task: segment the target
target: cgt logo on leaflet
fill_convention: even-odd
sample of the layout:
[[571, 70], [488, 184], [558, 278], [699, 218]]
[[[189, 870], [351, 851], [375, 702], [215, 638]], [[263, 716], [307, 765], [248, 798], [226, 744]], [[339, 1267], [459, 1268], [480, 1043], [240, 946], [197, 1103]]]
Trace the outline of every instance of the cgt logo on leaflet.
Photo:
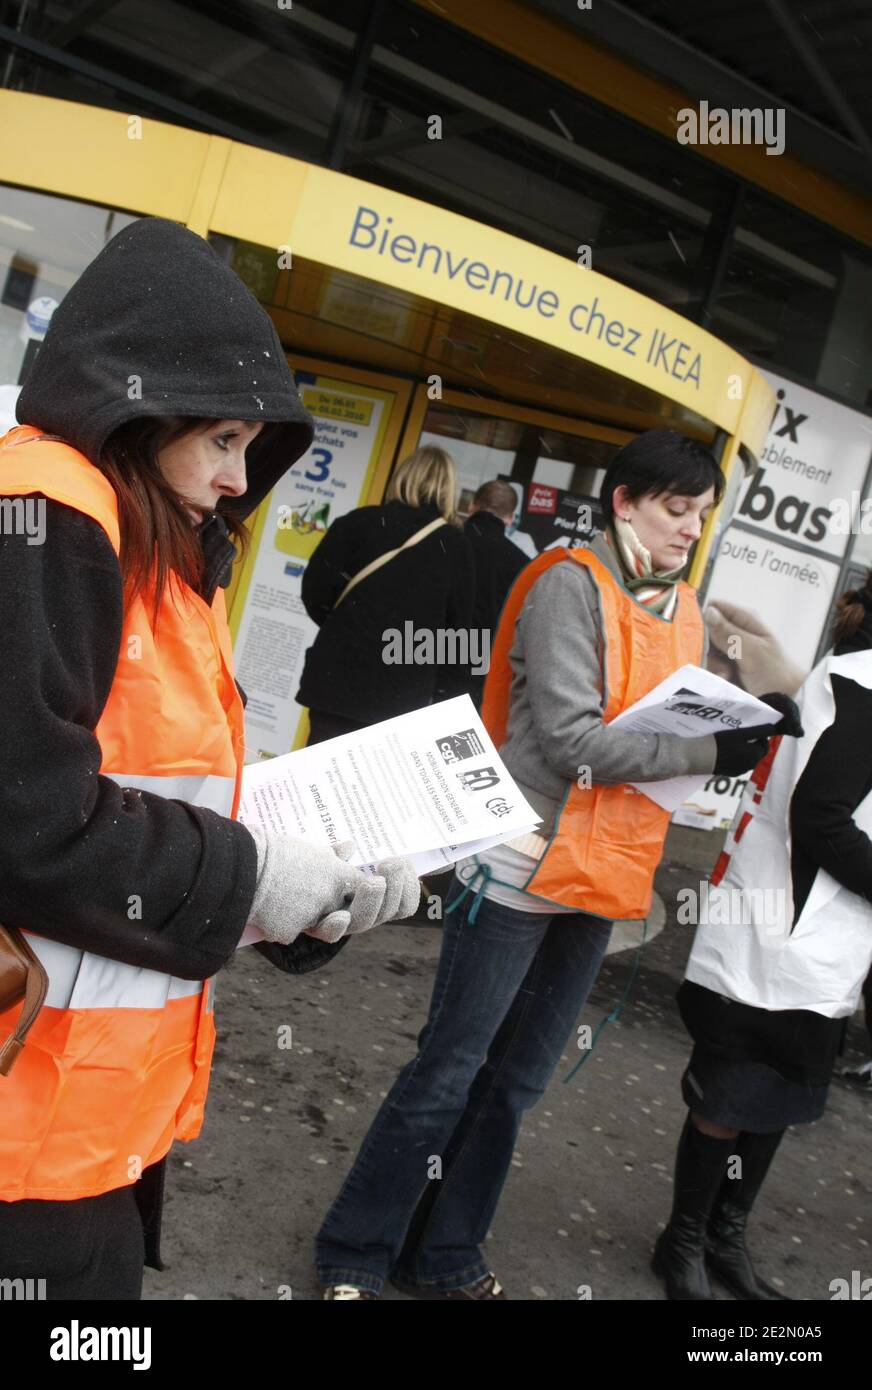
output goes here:
[[666, 701], [665, 708], [671, 711], [692, 716], [711, 722], [719, 722], [734, 728], [741, 728], [741, 721], [735, 717], [725, 714], [720, 707], [706, 704], [703, 698], [693, 691], [687, 688], [681, 688]]
[[477, 733], [473, 728], [442, 737], [437, 740], [437, 748], [444, 763], [450, 766], [466, 759], [484, 754], [485, 749]]

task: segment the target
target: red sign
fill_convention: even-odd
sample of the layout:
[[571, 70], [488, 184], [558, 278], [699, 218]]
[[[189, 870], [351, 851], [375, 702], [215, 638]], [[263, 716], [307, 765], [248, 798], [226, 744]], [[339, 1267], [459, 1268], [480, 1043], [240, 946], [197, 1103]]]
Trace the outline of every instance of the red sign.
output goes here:
[[555, 515], [557, 510], [558, 490], [554, 487], [538, 484], [531, 484], [529, 496], [527, 503], [527, 510], [532, 513]]

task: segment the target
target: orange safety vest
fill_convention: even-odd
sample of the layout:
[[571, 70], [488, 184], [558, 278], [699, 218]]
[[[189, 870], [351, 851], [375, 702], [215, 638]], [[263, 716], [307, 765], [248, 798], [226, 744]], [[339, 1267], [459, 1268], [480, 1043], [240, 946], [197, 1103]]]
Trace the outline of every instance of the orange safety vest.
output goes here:
[[[194, 1140], [201, 1130], [215, 1038], [210, 982], [191, 981], [123, 963], [28, 933], [28, 941], [48, 971], [47, 1000], [10, 1075], [0, 1079], [0, 1200], [85, 1198], [127, 1185], [168, 1152], [174, 1139]], [[244, 756], [244, 709], [233, 676], [233, 661], [222, 588], [218, 588], [211, 607], [189, 588], [176, 583], [166, 589], [154, 630], [146, 594], [126, 605], [118, 661], [109, 697], [95, 732], [102, 751], [101, 773], [125, 788], [144, 790], [212, 809], [231, 818], [237, 813]], [[17, 426], [0, 439], [0, 496], [40, 493], [90, 516], [103, 528], [117, 554], [120, 547], [117, 497], [108, 480], [77, 449], [43, 436], [32, 426]], [[19, 1013], [17, 1008], [0, 1018], [0, 1045], [10, 1033]]]
[[[604, 919], [644, 919], [650, 910], [654, 878], [669, 823], [669, 813], [630, 785], [583, 787], [570, 781], [548, 847], [524, 886], [526, 892]], [[509, 658], [521, 609], [532, 585], [554, 563], [573, 562], [588, 568], [599, 590], [603, 627], [606, 704], [602, 720], [607, 724], [681, 666], [702, 661], [704, 626], [693, 588], [681, 581], [673, 620], [668, 622], [635, 600], [588, 548], [557, 548], [543, 553], [522, 571], [509, 594], [495, 638], [482, 707], [482, 718], [498, 748], [506, 738], [512, 672]]]

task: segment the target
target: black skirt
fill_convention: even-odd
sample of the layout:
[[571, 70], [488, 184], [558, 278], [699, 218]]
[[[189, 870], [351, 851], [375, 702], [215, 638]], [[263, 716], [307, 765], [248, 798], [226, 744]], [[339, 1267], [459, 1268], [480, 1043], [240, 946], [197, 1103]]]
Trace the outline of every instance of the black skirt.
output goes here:
[[821, 1118], [826, 1108], [829, 1084], [811, 1084], [788, 1080], [766, 1063], [755, 1061], [730, 1059], [717, 1055], [698, 1043], [694, 1048], [681, 1082], [682, 1095], [688, 1108], [714, 1124], [755, 1133], [771, 1133], [795, 1124], [811, 1123]]
[[804, 1009], [769, 1010], [734, 1000], [686, 979], [676, 994], [682, 1019], [694, 1043], [713, 1056], [728, 1061], [761, 1064], [787, 1082], [795, 1083], [802, 1089], [828, 1087], [848, 1021], [846, 1017], [832, 1018]]

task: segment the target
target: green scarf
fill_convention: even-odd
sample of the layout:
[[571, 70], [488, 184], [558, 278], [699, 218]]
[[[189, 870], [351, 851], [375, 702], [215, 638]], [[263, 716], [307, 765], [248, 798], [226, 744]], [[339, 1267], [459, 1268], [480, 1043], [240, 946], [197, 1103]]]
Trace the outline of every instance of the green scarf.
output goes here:
[[685, 564], [672, 571], [654, 570], [650, 552], [642, 543], [630, 522], [614, 516], [606, 528], [606, 538], [619, 563], [624, 584], [636, 600], [667, 620], [673, 618], [678, 596], [677, 586], [682, 576]]

